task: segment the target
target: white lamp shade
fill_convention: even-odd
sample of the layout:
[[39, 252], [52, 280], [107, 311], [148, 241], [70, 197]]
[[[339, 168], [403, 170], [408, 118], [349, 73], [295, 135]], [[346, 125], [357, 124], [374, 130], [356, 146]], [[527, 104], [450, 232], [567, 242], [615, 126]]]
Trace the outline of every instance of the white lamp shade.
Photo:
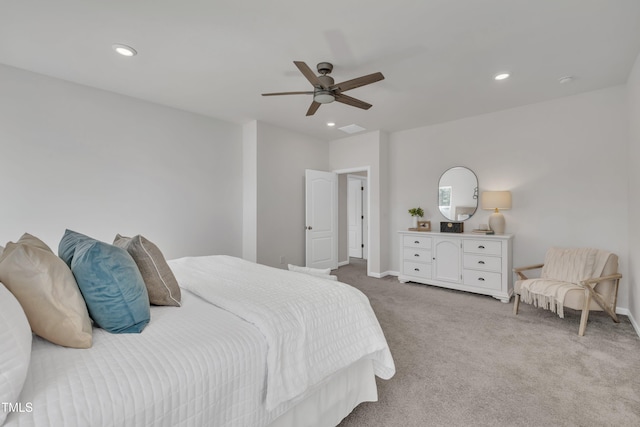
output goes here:
[[512, 205], [512, 201], [511, 192], [507, 191], [489, 191], [485, 192], [482, 192], [481, 201], [482, 205], [482, 209], [488, 210], [492, 210], [501, 209], [499, 210], [511, 209]]

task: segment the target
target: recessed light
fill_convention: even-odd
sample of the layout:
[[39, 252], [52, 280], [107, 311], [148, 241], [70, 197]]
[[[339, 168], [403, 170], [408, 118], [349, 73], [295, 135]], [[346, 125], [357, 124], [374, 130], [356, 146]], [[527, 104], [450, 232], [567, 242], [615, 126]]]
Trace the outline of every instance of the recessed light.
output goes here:
[[494, 76], [494, 79], [498, 81], [501, 80], [507, 79], [510, 75], [509, 73], [501, 73]]
[[333, 122], [327, 122], [326, 126], [327, 125], [329, 127], [334, 127], [335, 125], [335, 123]]
[[121, 44], [113, 44], [112, 47], [115, 51], [121, 55], [125, 56], [130, 57], [137, 55], [137, 51], [133, 48], [129, 46]]

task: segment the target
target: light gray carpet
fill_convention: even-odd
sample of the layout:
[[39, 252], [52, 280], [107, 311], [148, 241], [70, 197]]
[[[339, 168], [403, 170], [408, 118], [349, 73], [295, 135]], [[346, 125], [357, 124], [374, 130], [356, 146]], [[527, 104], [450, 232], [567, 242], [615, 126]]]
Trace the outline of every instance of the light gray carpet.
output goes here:
[[338, 279], [356, 287], [367, 295], [384, 331], [396, 364], [397, 374], [388, 381], [378, 379], [379, 402], [361, 404], [341, 423], [339, 427], [404, 426], [640, 426], [640, 340], [626, 316], [620, 316], [621, 324], [615, 324], [606, 314], [591, 313], [584, 338], [577, 335], [580, 313], [568, 309], [564, 320], [547, 311], [523, 303], [517, 316], [512, 315], [512, 306], [490, 297], [411, 283], [402, 284], [394, 277], [379, 279], [367, 277], [365, 264], [354, 260], [337, 271]]

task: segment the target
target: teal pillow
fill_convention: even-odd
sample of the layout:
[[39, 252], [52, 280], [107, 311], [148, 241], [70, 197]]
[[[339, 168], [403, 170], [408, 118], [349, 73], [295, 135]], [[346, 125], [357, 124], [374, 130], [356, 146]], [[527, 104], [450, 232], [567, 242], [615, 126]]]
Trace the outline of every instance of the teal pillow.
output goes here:
[[82, 234], [67, 229], [58, 247], [59, 256], [69, 265], [86, 303], [90, 316], [98, 326], [112, 333], [140, 333], [150, 321], [150, 312], [148, 294], [142, 277], [135, 262], [126, 250], [94, 239]]

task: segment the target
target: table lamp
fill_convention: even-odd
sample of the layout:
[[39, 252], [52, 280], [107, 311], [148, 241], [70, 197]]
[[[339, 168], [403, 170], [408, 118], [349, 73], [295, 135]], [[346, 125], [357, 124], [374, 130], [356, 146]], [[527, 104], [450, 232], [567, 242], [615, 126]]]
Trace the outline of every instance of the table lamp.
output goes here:
[[494, 210], [494, 213], [489, 216], [489, 228], [494, 231], [495, 234], [504, 234], [505, 228], [505, 219], [500, 210], [510, 209], [512, 205], [512, 199], [510, 191], [487, 191], [482, 193], [481, 201], [482, 203], [482, 209], [489, 210]]

